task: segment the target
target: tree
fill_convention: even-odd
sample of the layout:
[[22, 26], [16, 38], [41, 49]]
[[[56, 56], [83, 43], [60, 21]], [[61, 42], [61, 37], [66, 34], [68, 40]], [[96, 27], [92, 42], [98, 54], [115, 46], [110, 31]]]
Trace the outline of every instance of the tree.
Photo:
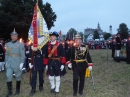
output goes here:
[[[34, 10], [34, 7], [36, 3], [36, 0], [1, 0], [0, 3], [1, 4], [0, 7], [0, 31], [1, 37], [3, 37], [7, 39], [11, 38], [10, 37], [10, 33], [14, 30], [12, 29], [16, 28], [16, 32], [20, 33], [19, 34], [19, 37], [21, 37], [25, 39], [29, 38], [28, 37], [28, 32], [30, 25], [31, 24]], [[44, 5], [43, 6], [42, 0], [39, 0], [39, 7], [43, 16], [44, 17], [47, 24], [49, 30], [50, 29], [54, 26], [54, 22], [56, 21], [56, 15], [54, 11], [53, 13], [53, 11], [50, 4], [48, 3], [47, 3]]]
[[67, 33], [67, 38], [73, 40], [74, 36], [78, 33], [74, 28], [71, 28]]
[[104, 36], [105, 41], [106, 40], [110, 37], [111, 37], [111, 34], [109, 33], [105, 33]]
[[42, 14], [43, 14], [44, 19], [45, 19], [49, 30], [52, 29], [50, 28], [54, 26], [54, 22], [55, 22], [57, 17], [55, 13], [54, 11], [53, 13], [53, 11], [50, 4], [48, 2], [44, 5], [42, 5], [40, 6]]
[[99, 39], [99, 34], [97, 30], [95, 30], [94, 33], [94, 39]]
[[128, 28], [126, 24], [125, 23], [121, 23], [119, 26], [118, 30], [116, 31], [120, 32], [121, 35], [121, 39], [126, 39], [127, 38], [129, 29]]

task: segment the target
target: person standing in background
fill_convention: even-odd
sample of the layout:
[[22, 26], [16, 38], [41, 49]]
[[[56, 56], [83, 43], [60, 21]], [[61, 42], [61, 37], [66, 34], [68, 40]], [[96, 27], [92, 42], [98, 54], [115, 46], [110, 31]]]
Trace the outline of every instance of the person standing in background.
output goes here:
[[112, 54], [112, 58], [114, 58], [115, 54], [116, 44], [116, 39], [114, 37], [111, 43]]
[[117, 33], [116, 42], [116, 56], [119, 57], [120, 57], [121, 44], [121, 42], [120, 33]]
[[126, 46], [126, 52], [127, 60], [127, 64], [130, 64], [130, 34], [127, 39]]
[[0, 38], [0, 72], [3, 71], [4, 71], [5, 59], [5, 49], [3, 43], [3, 38]]

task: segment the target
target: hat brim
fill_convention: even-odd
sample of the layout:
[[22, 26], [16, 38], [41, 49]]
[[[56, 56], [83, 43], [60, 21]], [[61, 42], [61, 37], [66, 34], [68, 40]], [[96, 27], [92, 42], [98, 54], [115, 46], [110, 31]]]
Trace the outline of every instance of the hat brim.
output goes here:
[[48, 34], [51, 36], [53, 35], [57, 37], [60, 35], [56, 34], [52, 33], [53, 34]]
[[11, 36], [15, 35], [18, 36], [18, 34], [10, 34]]

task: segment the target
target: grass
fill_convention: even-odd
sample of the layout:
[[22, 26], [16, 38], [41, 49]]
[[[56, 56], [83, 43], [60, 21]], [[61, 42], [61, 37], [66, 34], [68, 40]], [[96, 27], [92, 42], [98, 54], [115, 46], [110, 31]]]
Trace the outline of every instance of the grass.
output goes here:
[[[124, 62], [119, 62], [121, 63], [114, 62], [112, 58], [111, 57], [111, 52], [112, 51], [108, 50], [108, 57], [107, 54], [107, 50], [90, 50], [90, 52], [93, 62], [93, 74], [95, 82], [96, 90], [93, 90], [91, 78], [86, 78], [85, 86], [84, 91], [84, 97], [130, 97], [130, 65], [129, 65]], [[67, 70], [67, 74], [63, 77], [61, 79], [61, 83], [60, 92], [58, 96], [56, 97], [73, 97], [72, 94], [73, 94], [72, 85], [73, 78], [72, 75], [72, 71]], [[23, 74], [22, 77], [21, 92], [19, 96], [15, 96], [18, 97], [30, 97], [29, 94], [31, 88], [29, 84], [29, 73], [25, 73], [27, 74]], [[43, 92], [39, 92], [38, 88], [38, 84], [37, 85], [37, 89], [36, 94], [32, 97], [55, 97], [54, 95], [50, 93], [50, 86], [48, 78], [45, 75], [44, 79], [45, 79], [44, 87], [44, 91]], [[6, 80], [5, 72], [1, 72], [3, 73], [0, 73], [0, 97], [5, 97], [7, 91]], [[15, 93], [15, 80], [13, 77], [13, 89]], [[36, 82], [38, 83], [38, 81]], [[11, 97], [13, 97], [12, 95]]]

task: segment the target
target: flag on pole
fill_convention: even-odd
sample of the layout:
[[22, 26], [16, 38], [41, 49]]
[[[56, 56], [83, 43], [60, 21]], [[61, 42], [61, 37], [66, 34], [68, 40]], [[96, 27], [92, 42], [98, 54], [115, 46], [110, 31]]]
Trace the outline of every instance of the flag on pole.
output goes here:
[[49, 31], [48, 31], [46, 23], [38, 6], [38, 4], [36, 4], [34, 8], [34, 11], [32, 23], [31, 22], [30, 28], [28, 33], [28, 37], [29, 39], [33, 44], [34, 51], [35, 50], [40, 49], [48, 42], [49, 38]]

